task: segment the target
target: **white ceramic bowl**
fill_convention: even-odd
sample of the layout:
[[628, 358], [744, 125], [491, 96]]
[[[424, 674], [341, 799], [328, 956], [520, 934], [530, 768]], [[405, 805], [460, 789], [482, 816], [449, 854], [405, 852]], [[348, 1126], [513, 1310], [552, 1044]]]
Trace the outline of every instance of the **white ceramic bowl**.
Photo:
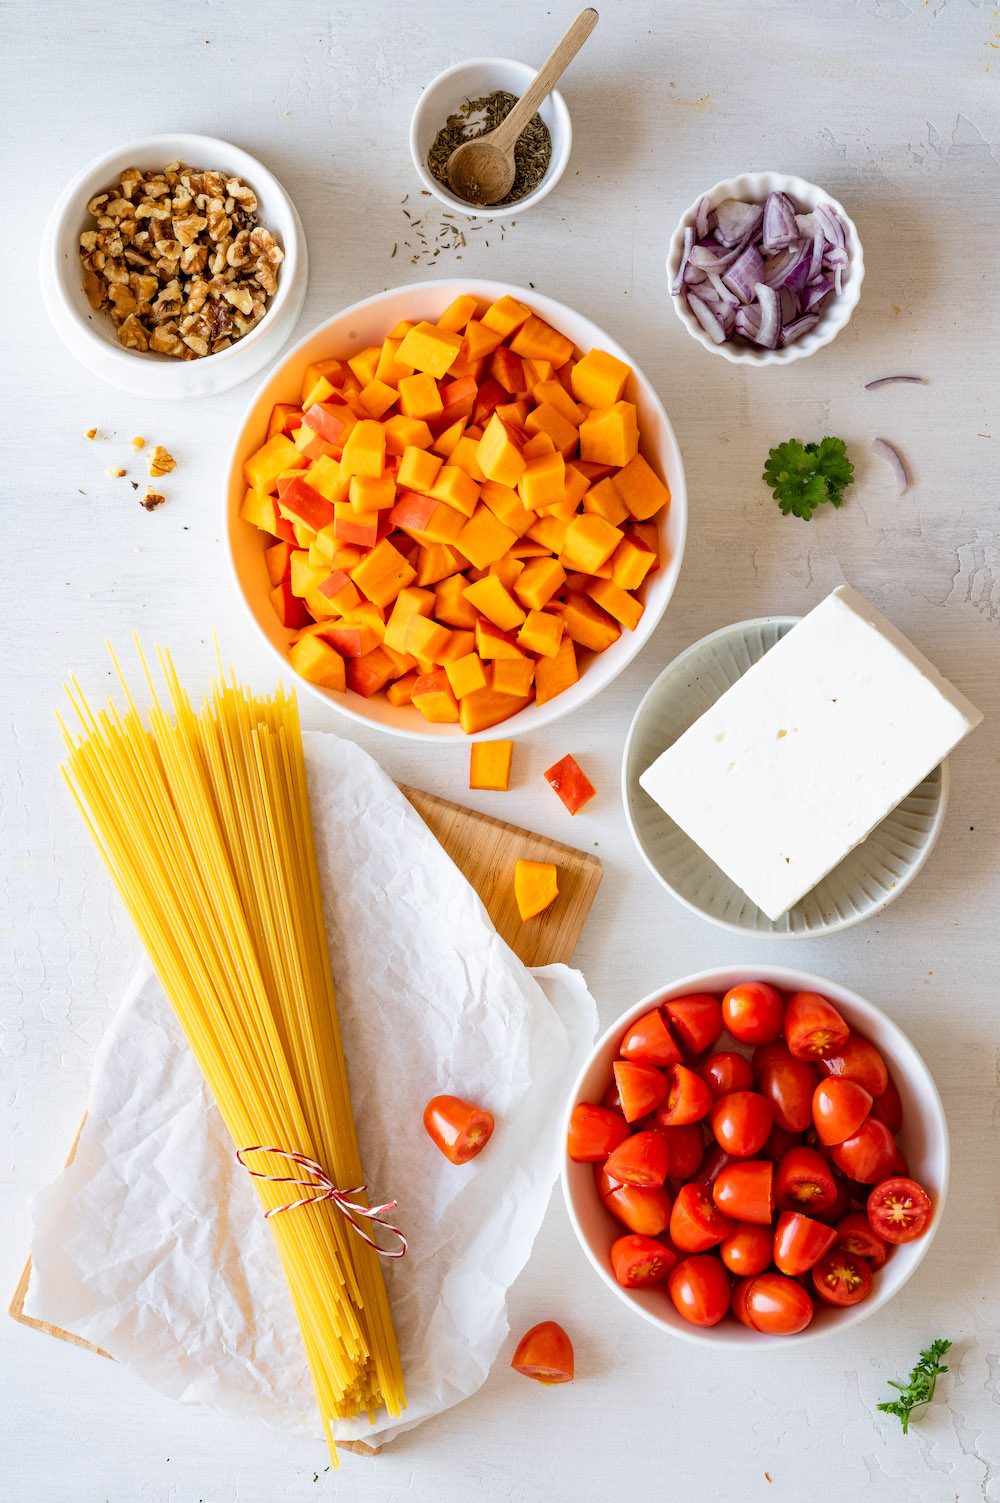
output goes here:
[[413, 706], [392, 707], [381, 693], [367, 700], [351, 691], [340, 695], [297, 678], [297, 684], [357, 723], [416, 739], [458, 739], [466, 742], [534, 732], [583, 705], [624, 669], [650, 638], [668, 605], [679, 573], [686, 533], [687, 507], [683, 465], [672, 427], [651, 384], [617, 342], [584, 316], [535, 291], [503, 283], [467, 278], [403, 286], [375, 295], [335, 315], [299, 342], [256, 394], [237, 433], [229, 464], [227, 534], [237, 585], [253, 619], [286, 673], [291, 672], [286, 649], [292, 633], [280, 625], [271, 606], [264, 557], [267, 536], [239, 517], [245, 487], [241, 471], [243, 460], [264, 442], [269, 415], [275, 402], [298, 400], [305, 365], [329, 355], [349, 355], [381, 339], [403, 318], [435, 320], [454, 298], [464, 292], [492, 302], [507, 293], [525, 302], [584, 351], [597, 345], [632, 366], [625, 397], [637, 405], [642, 451], [670, 488], [673, 500], [659, 527], [662, 565], [646, 582], [643, 614], [635, 632], [624, 631], [616, 643], [581, 666], [580, 681], [540, 708], [533, 703], [498, 726], [467, 737], [458, 725], [428, 723]]
[[680, 654], [653, 683], [636, 711], [625, 745], [622, 769], [623, 802], [630, 832], [645, 863], [665, 888], [691, 911], [721, 927], [744, 934], [772, 939], [813, 938], [845, 929], [880, 911], [906, 888], [925, 863], [937, 839], [946, 811], [949, 782], [947, 760], [943, 761], [870, 835], [783, 917], [772, 921], [674, 822], [640, 786], [639, 775], [796, 623], [798, 617], [764, 617], [719, 629]]
[[[920, 1055], [898, 1026], [872, 1003], [838, 983], [798, 969], [752, 965], [699, 972], [666, 985], [625, 1012], [598, 1042], [574, 1086], [562, 1126], [564, 1146], [572, 1108], [580, 1102], [599, 1102], [608, 1085], [621, 1038], [629, 1025], [655, 1005], [693, 992], [705, 992], [722, 997], [733, 985], [750, 980], [765, 981], [782, 991], [816, 990], [833, 1002], [853, 1029], [865, 1034], [881, 1052], [898, 1089], [903, 1107], [903, 1125], [898, 1138], [912, 1177], [925, 1187], [934, 1204], [933, 1220], [923, 1238], [895, 1247], [882, 1270], [876, 1272], [871, 1295], [855, 1306], [836, 1309], [815, 1298], [815, 1317], [804, 1331], [794, 1336], [771, 1336], [749, 1330], [733, 1318], [709, 1328], [694, 1327], [677, 1313], [664, 1285], [645, 1290], [627, 1290], [616, 1282], [608, 1260], [611, 1244], [627, 1230], [602, 1205], [594, 1181], [593, 1165], [572, 1163], [563, 1146], [562, 1185], [570, 1219], [586, 1255], [605, 1283], [630, 1309], [664, 1331], [700, 1345], [755, 1351], [765, 1347], [791, 1346], [847, 1329], [881, 1309], [912, 1275], [927, 1252], [943, 1213], [949, 1174], [949, 1139], [944, 1109], [932, 1077]], [[746, 1046], [729, 1043], [720, 1046], [747, 1053]]]
[[671, 296], [671, 301], [682, 324], [705, 349], [732, 362], [753, 365], [785, 364], [803, 358], [830, 343], [849, 321], [858, 302], [865, 271], [861, 242], [855, 225], [841, 204], [822, 189], [799, 177], [772, 172], [748, 173], [719, 183], [695, 200], [683, 214], [671, 240], [666, 264], [668, 289], [673, 286], [681, 262], [685, 228], [694, 225], [696, 212], [702, 197], [707, 196], [709, 209], [729, 198], [762, 204], [771, 192], [783, 191], [793, 200], [799, 212], [810, 212], [820, 204], [826, 205], [838, 215], [845, 228], [849, 261], [844, 274], [842, 292], [829, 299], [816, 326], [792, 344], [776, 350], [763, 349], [737, 336], [721, 344], [714, 343], [690, 311], [684, 296]]
[[477, 207], [458, 196], [432, 176], [427, 166], [428, 153], [438, 133], [451, 115], [468, 100], [485, 97], [500, 89], [521, 97], [538, 72], [530, 65], [509, 59], [492, 57], [471, 59], [444, 70], [422, 91], [411, 120], [410, 147], [414, 165], [424, 187], [449, 209], [457, 208], [467, 215], [493, 218], [516, 217], [545, 197], [560, 179], [568, 162], [572, 145], [572, 127], [569, 112], [561, 94], [554, 90], [538, 109], [550, 134], [553, 152], [545, 175], [533, 191], [512, 204]]
[[[41, 244], [40, 273], [44, 303], [57, 333], [69, 350], [90, 372], [114, 386], [144, 398], [191, 399], [220, 393], [253, 375], [279, 352], [294, 328], [304, 301], [308, 267], [305, 238], [298, 215], [284, 188], [261, 163], [241, 149], [221, 140], [196, 134], [176, 133], [147, 137], [123, 145], [94, 159], [69, 182], [52, 210]], [[188, 362], [158, 353], [127, 350], [119, 342], [116, 329], [105, 312], [92, 309], [83, 290], [79, 246], [79, 234], [94, 222], [86, 207], [91, 197], [116, 182], [129, 165], [148, 171], [159, 170], [175, 159], [195, 168], [216, 169], [243, 179], [252, 187], [259, 200], [258, 218], [285, 250], [276, 291], [263, 318], [249, 334], [224, 351]]]

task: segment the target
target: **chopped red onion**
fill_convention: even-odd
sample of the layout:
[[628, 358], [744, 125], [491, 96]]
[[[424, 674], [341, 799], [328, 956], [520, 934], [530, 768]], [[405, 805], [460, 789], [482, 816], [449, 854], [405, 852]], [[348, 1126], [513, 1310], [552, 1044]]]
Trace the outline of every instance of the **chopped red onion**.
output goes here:
[[886, 459], [892, 469], [896, 479], [898, 494], [902, 495], [907, 489], [910, 483], [910, 478], [905, 464], [898, 450], [885, 439], [879, 437], [872, 442], [872, 449]]
[[696, 211], [694, 231], [698, 239], [706, 237], [710, 231], [710, 214], [708, 196], [703, 196], [699, 201]]
[[680, 292], [684, 283], [686, 270], [694, 244], [695, 230], [690, 226], [685, 228], [682, 253], [678, 272], [671, 289], [673, 295], [677, 296]]
[[745, 304], [749, 304], [754, 296], [754, 286], [764, 278], [764, 261], [756, 245], [750, 244], [742, 251], [737, 259], [722, 276], [723, 283]]
[[734, 319], [736, 332], [757, 343], [760, 331], [761, 313], [759, 306], [753, 305], [738, 308]]
[[807, 285], [811, 284], [820, 276], [825, 245], [825, 241], [822, 231], [817, 229], [814, 234], [811, 244], [812, 248], [809, 266], [807, 274]]
[[715, 239], [699, 240], [693, 247], [690, 258], [693, 264], [699, 266], [708, 271], [722, 271], [735, 261], [739, 253], [738, 249], [723, 249]]
[[843, 225], [839, 218], [827, 204], [818, 204], [814, 212], [823, 229], [824, 236], [831, 245], [841, 248], [846, 248], [846, 233]]
[[778, 294], [764, 283], [758, 283], [755, 289], [756, 297], [761, 313], [760, 327], [756, 342], [766, 348], [774, 349], [778, 346], [780, 335], [780, 304]]
[[724, 278], [714, 271], [709, 271], [708, 280], [714, 288], [720, 301], [735, 308], [740, 305], [740, 298], [725, 285]]
[[762, 242], [764, 249], [775, 250], [788, 246], [799, 237], [795, 207], [787, 195], [780, 191], [770, 193], [764, 205]]
[[805, 311], [811, 312], [824, 300], [829, 292], [833, 290], [833, 279], [825, 275], [821, 275], [808, 283], [803, 295], [803, 306]]
[[819, 321], [819, 315], [807, 313], [783, 325], [780, 340], [782, 346], [786, 346], [794, 342], [804, 334], [816, 326]]
[[725, 342], [726, 334], [724, 326], [721, 320], [702, 298], [694, 294], [688, 296], [688, 305], [691, 311], [713, 341], [718, 344]]
[[759, 205], [744, 203], [734, 199], [727, 199], [715, 210], [716, 218], [715, 235], [720, 244], [730, 248], [744, 243], [759, 228], [765, 212]]
[[865, 390], [875, 390], [890, 384], [903, 383], [928, 384], [927, 378], [916, 375], [890, 375], [865, 383]]

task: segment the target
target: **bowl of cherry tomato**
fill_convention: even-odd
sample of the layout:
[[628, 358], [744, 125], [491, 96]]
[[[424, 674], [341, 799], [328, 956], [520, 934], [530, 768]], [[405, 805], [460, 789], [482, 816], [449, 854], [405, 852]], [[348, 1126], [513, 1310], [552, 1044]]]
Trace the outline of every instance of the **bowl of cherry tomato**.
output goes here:
[[634, 1311], [662, 1329], [694, 1342], [741, 1347], [816, 1338], [850, 1326], [884, 1305], [911, 1276], [927, 1251], [943, 1211], [949, 1172], [948, 1128], [937, 1088], [919, 1053], [895, 1023], [873, 1004], [837, 982], [785, 966], [750, 966], [701, 972], [670, 984], [638, 1002], [599, 1041], [575, 1085], [566, 1115], [562, 1183], [569, 1215], [585, 1253], [605, 1283]]

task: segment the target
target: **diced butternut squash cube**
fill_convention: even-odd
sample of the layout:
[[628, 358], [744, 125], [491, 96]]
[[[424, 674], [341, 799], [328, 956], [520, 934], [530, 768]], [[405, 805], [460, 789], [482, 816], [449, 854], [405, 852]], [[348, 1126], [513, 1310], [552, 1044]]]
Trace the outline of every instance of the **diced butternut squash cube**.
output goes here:
[[631, 373], [629, 366], [607, 352], [593, 348], [579, 360], [572, 369], [570, 379], [572, 394], [577, 401], [591, 408], [603, 409], [613, 407], [623, 397], [628, 378]]
[[488, 479], [481, 487], [480, 500], [493, 512], [495, 516], [515, 533], [519, 537], [523, 535], [536, 519], [535, 514], [524, 506], [516, 490]]
[[487, 686], [488, 678], [485, 665], [474, 651], [453, 661], [447, 662], [444, 666], [453, 693], [459, 701], [468, 694]]
[[566, 572], [556, 558], [542, 557], [528, 562], [513, 586], [513, 593], [528, 611], [539, 612], [566, 582]]
[[444, 381], [439, 385], [443, 408], [439, 421], [442, 426], [449, 425], [461, 418], [469, 420], [477, 396], [478, 388], [474, 377], [469, 376]]
[[338, 542], [352, 545], [365, 549], [373, 548], [378, 540], [378, 512], [358, 514], [349, 502], [334, 504], [334, 534]]
[[327, 572], [323, 567], [316, 568], [310, 565], [307, 550], [293, 550], [290, 555], [289, 576], [292, 593], [303, 599], [309, 590], [314, 588], [327, 576]]
[[410, 376], [401, 378], [398, 389], [400, 406], [403, 415], [425, 420], [433, 418], [443, 411], [443, 404], [436, 381], [429, 373], [420, 372]]
[[388, 335], [382, 344], [375, 374], [375, 379], [397, 389], [400, 378], [414, 374], [414, 367], [401, 362], [397, 358], [398, 350], [402, 340]]
[[488, 356], [503, 342], [504, 336], [502, 332], [472, 318], [465, 326], [463, 348], [471, 361], [480, 360]]
[[568, 526], [568, 522], [549, 516], [543, 516], [530, 526], [526, 535], [534, 541], [542, 544], [550, 551], [557, 554], [561, 552]]
[[470, 750], [469, 788], [474, 789], [496, 791], [508, 791], [513, 750], [513, 741], [482, 741], [473, 744]]
[[597, 579], [588, 584], [586, 592], [589, 597], [623, 626], [630, 630], [634, 630], [642, 615], [644, 607], [633, 595], [622, 589], [611, 580]]
[[573, 354], [573, 344], [570, 339], [553, 328], [535, 314], [531, 314], [521, 325], [509, 346], [515, 354], [534, 359], [546, 360], [557, 366], [564, 364]]
[[596, 795], [596, 790], [572, 755], [567, 754], [544, 772], [543, 776], [557, 794], [571, 815], [575, 814]]
[[390, 332], [390, 336], [401, 341], [405, 335], [414, 325], [415, 321], [405, 319], [400, 321]]
[[467, 629], [474, 629], [479, 616], [472, 605], [465, 599], [464, 592], [466, 581], [463, 575], [453, 574], [437, 582], [434, 587], [435, 604], [434, 613], [438, 620], [456, 628]]
[[480, 384], [470, 421], [484, 428], [498, 405], [507, 402], [509, 396], [494, 378], [489, 377]]
[[486, 477], [478, 462], [478, 440], [474, 439], [463, 433], [448, 457], [452, 465], [466, 472], [474, 482], [480, 485], [486, 482]]
[[289, 660], [294, 671], [307, 680], [320, 686], [338, 692], [344, 692], [346, 687], [345, 660], [328, 642], [317, 634], [300, 639], [289, 647]]
[[543, 431], [537, 431], [523, 444], [522, 453], [526, 463], [533, 459], [556, 452], [556, 444], [549, 434]]
[[611, 524], [616, 526], [628, 518], [629, 512], [612, 478], [608, 477], [598, 482], [586, 491], [583, 501], [583, 509], [585, 513], [592, 513], [602, 517]]
[[420, 547], [416, 564], [417, 570], [416, 584], [421, 587], [430, 586], [468, 567], [468, 559], [450, 544], [429, 543]]
[[[310, 426], [304, 425], [292, 433], [292, 441], [302, 458], [308, 461], [325, 454], [335, 454], [340, 446], [321, 437]], [[318, 403], [309, 412], [316, 412], [321, 410]], [[345, 413], [349, 409], [344, 408]]]
[[488, 573], [498, 578], [506, 590], [511, 591], [524, 566], [523, 562], [516, 558], [515, 559], [509, 551], [489, 566]]
[[531, 315], [531, 309], [509, 295], [505, 295], [489, 307], [483, 314], [482, 322], [486, 327], [499, 333], [502, 339], [506, 339], [518, 329]]
[[277, 542], [265, 549], [265, 561], [269, 582], [272, 587], [286, 579], [290, 578], [290, 570], [291, 546], [286, 540]]
[[498, 403], [494, 410], [495, 414], [503, 421], [517, 430], [523, 430], [529, 411], [528, 398], [520, 398], [513, 401]]
[[545, 432], [552, 438], [556, 448], [562, 455], [564, 459], [570, 459], [576, 454], [581, 432], [551, 403], [544, 403], [530, 411], [525, 423], [525, 431], [530, 434]]
[[459, 703], [459, 721], [465, 734], [473, 734], [493, 726], [517, 713], [529, 701], [508, 694], [498, 693], [489, 687], [468, 695]]
[[656, 563], [656, 554], [639, 538], [627, 534], [612, 556], [612, 580], [622, 590], [634, 590], [639, 588], [646, 576]]
[[454, 543], [466, 520], [463, 514], [454, 508], [429, 496], [424, 496], [413, 493], [403, 493], [389, 516], [393, 527], [402, 529], [421, 543]]
[[410, 585], [416, 577], [416, 571], [396, 549], [387, 538], [383, 538], [360, 563], [351, 570], [350, 578], [355, 585], [369, 600], [382, 607], [392, 604], [402, 589]]
[[348, 476], [355, 475], [378, 479], [382, 476], [385, 467], [386, 439], [383, 425], [373, 419], [365, 419], [356, 423], [346, 440], [340, 462], [342, 473]]
[[515, 397], [526, 396], [529, 390], [523, 364], [519, 356], [506, 346], [502, 345], [494, 353], [489, 364], [489, 373], [503, 388], [508, 394]]
[[360, 609], [329, 624], [326, 635], [331, 644], [346, 658], [360, 657], [371, 651], [381, 643], [379, 624], [375, 619], [362, 615]]
[[357, 513], [362, 514], [392, 509], [396, 498], [396, 485], [391, 476], [386, 474], [378, 478], [372, 478], [362, 475], [352, 475], [349, 482], [349, 502]]
[[488, 479], [510, 487], [516, 486], [525, 468], [525, 463], [522, 452], [522, 442], [514, 428], [507, 424], [494, 412], [489, 419], [477, 449], [477, 460], [484, 474]]
[[526, 656], [512, 638], [481, 616], [476, 623], [476, 650], [481, 658], [491, 660], [502, 658], [518, 659]]
[[435, 435], [431, 446], [434, 453], [446, 460], [451, 456], [465, 432], [467, 420], [463, 417], [459, 417], [446, 427], [440, 429]]
[[438, 651], [437, 660], [438, 664], [443, 666], [475, 651], [475, 635], [474, 630], [454, 630], [450, 632], [448, 641]]
[[307, 452], [308, 430], [331, 446], [341, 447], [358, 419], [351, 408], [342, 401], [334, 403], [314, 403], [303, 413], [302, 426], [307, 432], [303, 433], [302, 428], [293, 432], [293, 440], [303, 452]]
[[536, 663], [535, 688], [536, 693], [535, 702], [539, 708], [579, 680], [574, 643], [568, 635], [564, 637], [554, 658], [540, 657]]
[[401, 363], [412, 365], [417, 372], [425, 373], [435, 379], [444, 376], [458, 355], [463, 340], [458, 334], [426, 322], [419, 322], [406, 333], [396, 355]]
[[284, 470], [304, 467], [308, 461], [284, 433], [276, 433], [267, 442], [243, 463], [243, 477], [249, 487], [263, 494], [273, 492], [276, 487], [277, 478]]
[[443, 462], [439, 456], [411, 444], [403, 451], [396, 477], [398, 486], [402, 489], [424, 492], [428, 492], [436, 479]]
[[407, 447], [429, 448], [432, 442], [433, 436], [429, 427], [423, 419], [396, 413], [384, 423], [387, 454], [401, 456]]
[[240, 518], [263, 531], [277, 535], [278, 515], [273, 497], [250, 487], [246, 492], [240, 510]]
[[505, 632], [513, 631], [525, 621], [524, 612], [496, 575], [488, 575], [481, 580], [465, 588], [465, 597], [479, 613]]
[[338, 359], [332, 357], [309, 364], [304, 372], [301, 390], [302, 406], [304, 407], [316, 401], [324, 401], [331, 395], [334, 389], [342, 385], [347, 369], [344, 363]]
[[382, 647], [392, 663], [394, 677], [402, 676], [417, 666], [417, 661], [413, 655], [397, 651], [391, 647], [383, 640]]
[[347, 361], [348, 366], [362, 388], [375, 379], [378, 364], [381, 353], [381, 346], [372, 345], [368, 347]]
[[381, 380], [374, 379], [361, 389], [360, 400], [367, 411], [376, 419], [381, 419], [387, 411], [395, 405], [398, 399], [398, 393], [396, 389]]
[[467, 521], [459, 534], [456, 546], [476, 568], [485, 569], [493, 562], [501, 557], [516, 540], [516, 534], [496, 517], [488, 507], [481, 503], [476, 506], [473, 516]]
[[332, 504], [348, 499], [350, 478], [344, 474], [339, 461], [330, 456], [321, 456], [312, 462], [305, 474], [308, 484]]
[[662, 482], [641, 454], [636, 453], [632, 459], [612, 477], [612, 483], [634, 519], [645, 521], [670, 505], [670, 493], [668, 487]]
[[454, 723], [459, 721], [459, 708], [443, 668], [438, 668], [433, 671], [418, 677], [411, 692], [411, 701], [421, 712], [427, 721], [433, 723]]
[[565, 523], [569, 523], [577, 515], [577, 505], [571, 500], [565, 498], [558, 502], [547, 505], [539, 509], [539, 516], [548, 516], [553, 517]]
[[412, 670], [389, 684], [386, 690], [386, 698], [393, 707], [402, 707], [408, 705], [412, 702], [412, 691], [419, 677], [417, 670]]
[[566, 635], [579, 645], [590, 648], [596, 652], [603, 652], [620, 637], [621, 629], [617, 622], [585, 596], [571, 593], [567, 597], [560, 616]]
[[386, 646], [398, 652], [405, 652], [404, 640], [407, 621], [413, 614], [430, 617], [435, 605], [435, 595], [429, 590], [408, 586], [401, 589], [395, 600], [392, 612], [386, 625], [384, 641]]
[[526, 657], [519, 659], [495, 659], [492, 664], [491, 686], [496, 693], [501, 693], [524, 699], [530, 697], [534, 676], [535, 666], [532, 660]]
[[440, 471], [429, 492], [434, 498], [443, 501], [460, 511], [469, 519], [473, 516], [479, 496], [479, 486], [465, 471], [452, 464], [446, 464]]
[[611, 406], [593, 409], [579, 428], [580, 455], [583, 460], [625, 467], [638, 453], [638, 427], [635, 407], [631, 402], [619, 401]]
[[361, 594], [344, 569], [337, 569], [322, 578], [314, 588], [337, 614], [343, 615], [354, 611], [361, 601]]
[[619, 529], [597, 514], [585, 513], [574, 518], [568, 525], [561, 551], [561, 560], [568, 569], [575, 569], [592, 574], [607, 561], [622, 541], [623, 535]]
[[381, 690], [388, 684], [395, 674], [393, 662], [382, 646], [378, 646], [362, 656], [348, 660], [346, 671], [347, 687], [366, 698]]
[[551, 551], [542, 545], [528, 538], [520, 538], [508, 551], [509, 556], [524, 560], [536, 559], [540, 557], [548, 557]]
[[281, 624], [286, 628], [298, 629], [306, 625], [310, 619], [308, 611], [302, 600], [294, 594], [291, 588], [290, 580], [284, 580], [270, 591], [269, 598], [272, 606]]
[[557, 379], [552, 378], [535, 384], [532, 393], [535, 405], [551, 404], [573, 427], [578, 428], [586, 415], [582, 407], [576, 403]]
[[518, 645], [533, 653], [546, 657], [554, 658], [557, 654], [564, 634], [564, 626], [561, 616], [540, 610], [533, 609], [529, 613], [517, 637]]
[[453, 300], [444, 311], [437, 321], [437, 329], [454, 333], [461, 332], [469, 321], [474, 315], [478, 306], [477, 299], [472, 294], [461, 294]]
[[403, 650], [420, 659], [430, 662], [437, 662], [439, 653], [446, 645], [451, 634], [447, 627], [421, 614], [414, 613], [408, 617], [403, 634]]
[[557, 869], [554, 864], [522, 860], [515, 862], [514, 886], [515, 898], [521, 919], [527, 921], [547, 909], [558, 896]]
[[561, 453], [554, 451], [529, 460], [516, 488], [525, 508], [536, 511], [565, 500], [565, 462]]

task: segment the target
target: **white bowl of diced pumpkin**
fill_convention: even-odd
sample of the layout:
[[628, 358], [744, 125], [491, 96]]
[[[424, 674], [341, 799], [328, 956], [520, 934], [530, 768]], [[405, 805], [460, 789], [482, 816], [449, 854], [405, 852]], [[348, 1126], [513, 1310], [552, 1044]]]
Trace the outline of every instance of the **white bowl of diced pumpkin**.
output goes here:
[[299, 343], [258, 392], [237, 436], [230, 467], [227, 534], [238, 587], [261, 633], [307, 689], [356, 721], [409, 737], [485, 737], [502, 722], [505, 734], [532, 732], [583, 704], [620, 673], [648, 640], [673, 594], [685, 542], [686, 498], [680, 453], [667, 416], [648, 381], [617, 343], [582, 315], [536, 292], [492, 282], [466, 280], [401, 286], [338, 313]]

